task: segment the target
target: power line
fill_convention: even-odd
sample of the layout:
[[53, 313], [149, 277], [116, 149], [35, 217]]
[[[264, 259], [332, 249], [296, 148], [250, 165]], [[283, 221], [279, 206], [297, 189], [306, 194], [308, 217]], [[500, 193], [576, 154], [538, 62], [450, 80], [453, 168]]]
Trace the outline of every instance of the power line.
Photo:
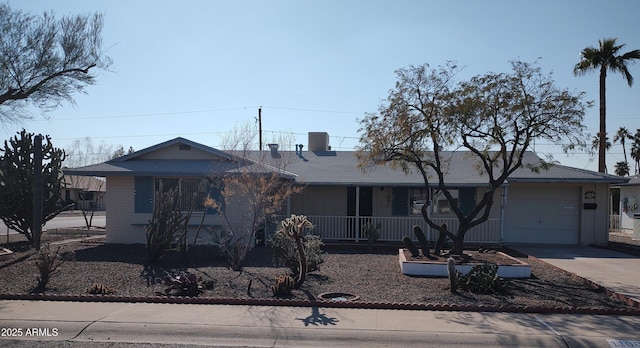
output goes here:
[[[215, 112], [230, 111], [248, 109], [245, 107], [237, 107], [235, 108], [228, 108], [214, 109], [204, 110], [184, 111], [157, 113], [132, 114], [124, 115], [98, 116], [91, 116], [72, 118], [55, 118], [56, 121], [66, 121], [85, 120], [89, 119], [93, 120], [98, 119], [130, 118], [137, 117], [164, 116], [176, 115], [183, 114], [191, 114], [204, 113]], [[33, 120], [36, 121], [49, 121], [44, 119]]]
[[[236, 107], [212, 109], [200, 110], [176, 111], [172, 112], [152, 113], [131, 114], [119, 115], [105, 115], [89, 116], [70, 118], [55, 118], [56, 121], [68, 121], [85, 120], [110, 119], [144, 117], [161, 116], [167, 116], [189, 114], [215, 113], [228, 111], [247, 110], [247, 109], [251, 110], [258, 107]], [[365, 112], [344, 111], [317, 109], [298, 108], [273, 106], [264, 106], [263, 109], [266, 108], [284, 110], [308, 112], [323, 113], [346, 114], [362, 115]], [[35, 119], [36, 122], [49, 121], [46, 119]]]

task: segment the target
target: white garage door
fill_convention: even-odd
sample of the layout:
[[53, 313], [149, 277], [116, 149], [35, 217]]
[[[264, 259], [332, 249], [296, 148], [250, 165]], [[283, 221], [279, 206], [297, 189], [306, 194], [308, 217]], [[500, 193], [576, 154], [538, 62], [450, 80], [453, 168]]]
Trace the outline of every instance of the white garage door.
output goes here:
[[578, 239], [580, 224], [580, 186], [554, 185], [521, 185], [515, 184], [508, 187], [508, 198], [505, 210], [505, 224], [504, 234], [505, 242], [512, 243], [567, 244], [578, 244]]

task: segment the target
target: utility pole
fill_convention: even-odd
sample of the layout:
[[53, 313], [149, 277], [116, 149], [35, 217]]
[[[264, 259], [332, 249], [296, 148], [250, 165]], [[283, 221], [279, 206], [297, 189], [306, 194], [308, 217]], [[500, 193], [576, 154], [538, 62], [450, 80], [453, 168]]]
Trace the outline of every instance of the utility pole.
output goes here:
[[262, 129], [261, 110], [261, 105], [258, 110], [258, 114], [259, 132], [259, 151], [262, 151], [262, 144], [263, 146], [262, 137]]

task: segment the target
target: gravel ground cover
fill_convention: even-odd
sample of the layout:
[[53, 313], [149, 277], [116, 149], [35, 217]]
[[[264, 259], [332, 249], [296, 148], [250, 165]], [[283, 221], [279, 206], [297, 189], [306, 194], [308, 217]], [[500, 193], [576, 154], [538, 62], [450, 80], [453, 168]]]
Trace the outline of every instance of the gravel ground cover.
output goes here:
[[[323, 248], [323, 261], [318, 270], [310, 273], [300, 290], [294, 290], [289, 300], [314, 300], [320, 293], [341, 292], [357, 295], [361, 303], [401, 303], [461, 306], [492, 306], [608, 310], [619, 311], [637, 311], [637, 308], [613, 297], [606, 290], [539, 260], [512, 253], [510, 254], [530, 264], [532, 268], [532, 278], [510, 280], [508, 295], [478, 295], [466, 292], [452, 294], [449, 290], [449, 280], [445, 278], [411, 277], [401, 274], [396, 248], [369, 249], [355, 246], [333, 247], [329, 245]], [[188, 262], [184, 262], [179, 254], [171, 254], [155, 264], [146, 264], [146, 251], [143, 245], [121, 245], [105, 244], [100, 239], [88, 242], [75, 242], [61, 245], [60, 252], [73, 252], [73, 260], [64, 263], [45, 291], [46, 295], [84, 295], [94, 282], [116, 290], [115, 296], [134, 297], [167, 297], [164, 292], [166, 286], [157, 282], [162, 277], [188, 271], [209, 282], [212, 288], [203, 291], [197, 299], [274, 299], [270, 287], [277, 276], [290, 273], [288, 269], [273, 266], [271, 248], [257, 246], [250, 254], [242, 272], [230, 270], [227, 262], [214, 247], [200, 247], [190, 248]], [[0, 261], [0, 294], [30, 294], [37, 283], [38, 272], [35, 263], [36, 253], [18, 236], [12, 236], [11, 242], [0, 244], [15, 251], [12, 257]], [[81, 237], [81, 235], [45, 235], [44, 243]]]

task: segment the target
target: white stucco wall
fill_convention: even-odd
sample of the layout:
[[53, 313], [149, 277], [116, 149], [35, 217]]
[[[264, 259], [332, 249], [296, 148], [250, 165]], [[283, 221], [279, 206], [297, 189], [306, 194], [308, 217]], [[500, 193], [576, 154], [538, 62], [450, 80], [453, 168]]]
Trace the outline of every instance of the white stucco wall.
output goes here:
[[[106, 229], [107, 235], [106, 242], [120, 244], [133, 244], [135, 243], [146, 244], [146, 233], [145, 228], [152, 216], [151, 212], [142, 214], [134, 212], [134, 177], [119, 177], [107, 177], [107, 182], [110, 186], [105, 199], [109, 208], [106, 215]], [[193, 242], [198, 225], [202, 218], [202, 212], [194, 212], [191, 217], [188, 237], [190, 242]], [[217, 215], [206, 214], [204, 224], [212, 228], [219, 229], [217, 226], [222, 226], [223, 222], [221, 217]], [[207, 238], [207, 231], [201, 231], [200, 238]], [[233, 212], [234, 215], [240, 212]]]
[[640, 214], [640, 185], [634, 185], [630, 186], [620, 186], [620, 207], [621, 229], [627, 232], [631, 233], [633, 232], [635, 223], [634, 214]]
[[134, 177], [127, 177], [115, 176], [106, 178], [109, 189], [106, 194], [105, 200], [109, 208], [106, 215], [107, 243], [145, 243], [144, 227], [137, 227], [132, 224], [139, 222], [144, 223], [148, 221], [149, 215], [139, 216], [141, 214], [134, 214]]
[[319, 186], [306, 186], [302, 192], [291, 197], [291, 212], [295, 214], [311, 216], [315, 215], [326, 216], [347, 216], [347, 187]]

